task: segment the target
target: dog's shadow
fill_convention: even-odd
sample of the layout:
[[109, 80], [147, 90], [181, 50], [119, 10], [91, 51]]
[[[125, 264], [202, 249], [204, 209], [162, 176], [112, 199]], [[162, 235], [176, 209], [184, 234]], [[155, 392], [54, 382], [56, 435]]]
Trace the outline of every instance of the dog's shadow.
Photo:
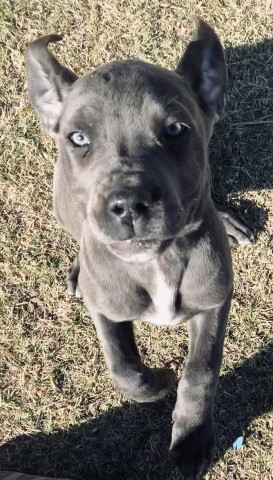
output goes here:
[[[167, 455], [171, 432], [171, 414], [175, 401], [175, 392], [171, 392], [166, 399], [155, 404], [136, 404], [125, 402], [122, 407], [113, 409], [94, 419], [65, 431], [60, 431], [50, 435], [39, 434], [19, 436], [0, 447], [0, 470], [18, 470], [28, 473], [90, 480], [135, 479], [180, 479], [179, 475], [168, 462]], [[264, 226], [268, 214], [263, 207], [244, 196], [242, 202], [237, 193], [271, 188], [273, 184], [273, 94], [273, 41], [267, 41], [261, 44], [227, 50], [229, 81], [225, 119], [217, 125], [210, 149], [214, 197], [218, 203], [230, 205], [245, 218], [250, 227], [258, 229]], [[246, 443], [250, 424], [253, 419], [273, 409], [272, 381], [273, 343], [266, 345], [256, 356], [246, 360], [231, 373], [220, 378], [217, 399], [216, 419], [218, 436], [216, 458], [222, 458], [237, 436], [246, 433]]]
[[[258, 196], [255, 196], [255, 191], [272, 188], [273, 184], [273, 76], [273, 40], [268, 40], [262, 43], [255, 45], [244, 46], [240, 48], [226, 50], [226, 55], [228, 75], [228, 86], [226, 98], [225, 117], [216, 125], [210, 148], [210, 157], [213, 185], [213, 196], [217, 203], [228, 206], [237, 212], [249, 225], [254, 230], [263, 228], [267, 219], [267, 209], [260, 204]], [[248, 200], [247, 191], [252, 192]]]
[[[41, 474], [81, 480], [111, 480], [125, 478], [129, 480], [146, 479], [155, 480], [161, 478], [168, 480], [180, 479], [179, 473], [173, 469], [167, 459], [167, 454], [171, 432], [171, 413], [175, 400], [175, 392], [171, 392], [167, 398], [155, 404], [138, 404], [126, 402], [122, 407], [113, 409], [95, 419], [66, 431], [60, 431], [52, 435], [22, 435], [0, 447], [0, 464], [2, 470], [23, 470], [30, 474]], [[215, 460], [221, 458], [239, 435], [245, 435], [245, 442], [251, 432], [249, 428], [251, 422], [254, 418], [272, 410], [273, 406], [272, 383], [273, 343], [270, 343], [255, 356], [247, 360], [232, 372], [220, 378], [218, 390], [216, 423], [218, 448]]]

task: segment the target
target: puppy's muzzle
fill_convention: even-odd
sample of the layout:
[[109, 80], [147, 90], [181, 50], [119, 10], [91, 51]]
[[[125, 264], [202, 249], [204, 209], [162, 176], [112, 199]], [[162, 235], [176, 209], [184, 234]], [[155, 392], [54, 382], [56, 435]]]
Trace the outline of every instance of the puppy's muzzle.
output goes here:
[[108, 243], [112, 241], [119, 241], [135, 239], [155, 239], [165, 227], [165, 215], [167, 196], [160, 179], [153, 177], [145, 172], [133, 172], [129, 174], [112, 174], [107, 177], [98, 185], [95, 198], [92, 203], [90, 219], [103, 242]]
[[154, 204], [160, 200], [161, 194], [158, 187], [151, 185], [148, 187], [150, 188], [132, 187], [117, 189], [110, 194], [107, 201], [107, 206], [109, 213], [113, 220], [113, 221], [134, 229], [138, 223], [144, 220], [148, 220], [151, 214], [151, 210]]

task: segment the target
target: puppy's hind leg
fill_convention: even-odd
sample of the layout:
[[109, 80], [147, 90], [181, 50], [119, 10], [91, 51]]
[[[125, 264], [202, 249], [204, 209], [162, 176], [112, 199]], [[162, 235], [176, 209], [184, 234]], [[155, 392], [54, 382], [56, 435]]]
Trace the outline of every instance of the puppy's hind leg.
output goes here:
[[226, 210], [221, 208], [217, 208], [219, 214], [221, 218], [228, 236], [229, 243], [231, 247], [248, 245], [252, 243], [254, 239], [254, 236], [252, 232], [246, 225], [241, 218], [230, 210]]

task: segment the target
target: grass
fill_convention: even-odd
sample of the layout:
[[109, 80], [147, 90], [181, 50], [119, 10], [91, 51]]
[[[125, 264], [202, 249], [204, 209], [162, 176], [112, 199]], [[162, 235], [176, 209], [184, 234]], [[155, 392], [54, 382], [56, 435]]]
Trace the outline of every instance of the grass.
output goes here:
[[[193, 33], [193, 26], [187, 19], [188, 14], [197, 13], [214, 26], [226, 48], [229, 78], [225, 119], [217, 125], [211, 148], [215, 198], [233, 208], [243, 216], [257, 235], [254, 246], [234, 250], [235, 291], [225, 345], [225, 351], [219, 384], [216, 416], [218, 437], [216, 459], [205, 479], [273, 480], [273, 354], [272, 303], [273, 194], [273, 58], [272, 1], [239, 0], [171, 1], [143, 0], [89, 0], [5, 1], [0, 2], [0, 40], [1, 84], [0, 137], [1, 158], [0, 171], [0, 230], [1, 234], [0, 305], [1, 324], [0, 337], [0, 468], [84, 480], [125, 478], [131, 480], [178, 479], [180, 475], [167, 463], [167, 450], [170, 439], [171, 413], [175, 400], [175, 390], [165, 400], [152, 405], [137, 405], [122, 398], [114, 389], [104, 364], [99, 342], [87, 312], [80, 302], [67, 298], [64, 273], [76, 253], [76, 246], [58, 227], [52, 213], [52, 175], [56, 152], [53, 142], [42, 135], [38, 121], [27, 100], [24, 54], [27, 43], [40, 35], [53, 32], [65, 33], [65, 41], [54, 48], [62, 62], [70, 66], [79, 75], [109, 60], [130, 57], [138, 57], [174, 69], [182, 49]], [[172, 366], [181, 377], [187, 351], [187, 337], [185, 326], [174, 329], [162, 329], [139, 324], [136, 329], [140, 351], [147, 364]], [[244, 447], [237, 452], [232, 449], [232, 442], [243, 433], [245, 437]]]

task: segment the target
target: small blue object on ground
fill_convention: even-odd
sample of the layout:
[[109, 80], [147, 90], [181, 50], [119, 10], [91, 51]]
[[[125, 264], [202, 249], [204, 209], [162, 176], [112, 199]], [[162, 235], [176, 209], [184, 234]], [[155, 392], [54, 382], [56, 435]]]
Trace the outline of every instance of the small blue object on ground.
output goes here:
[[233, 448], [234, 450], [238, 450], [242, 447], [244, 442], [244, 438], [243, 436], [239, 436], [233, 443]]

